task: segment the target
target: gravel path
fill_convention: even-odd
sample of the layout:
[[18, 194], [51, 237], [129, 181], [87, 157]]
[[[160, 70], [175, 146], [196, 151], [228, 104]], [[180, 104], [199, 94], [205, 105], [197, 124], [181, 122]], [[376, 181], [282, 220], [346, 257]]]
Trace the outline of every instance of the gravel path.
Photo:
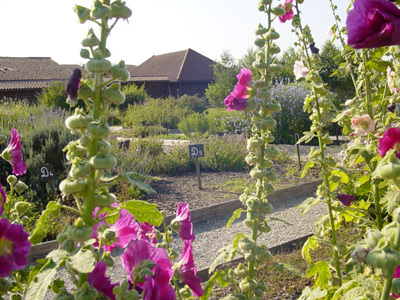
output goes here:
[[[285, 223], [277, 221], [270, 222], [271, 232], [262, 236], [258, 239], [258, 243], [264, 243], [269, 248], [290, 241], [307, 234], [313, 233], [314, 228], [313, 224], [320, 216], [326, 213], [326, 206], [321, 203], [313, 208], [305, 215], [301, 215], [299, 211], [295, 207], [301, 203], [308, 197], [313, 195], [307, 195], [273, 203], [274, 211], [268, 218], [279, 218], [294, 225], [291, 226]], [[241, 218], [236, 220], [227, 230], [225, 227], [231, 215], [227, 215], [216, 219], [194, 223], [194, 232], [196, 239], [193, 245], [195, 262], [198, 270], [208, 268], [217, 255], [217, 251], [222, 247], [231, 243], [237, 232], [242, 232], [245, 228], [245, 233], [250, 235], [250, 231], [241, 224], [245, 217], [244, 212]], [[113, 254], [115, 261], [115, 265], [106, 272], [113, 282], [126, 280], [126, 274], [123, 268], [119, 256], [122, 252], [116, 249]], [[173, 244], [178, 254], [182, 252], [182, 244], [178, 236], [175, 236]], [[65, 272], [61, 272], [60, 277], [64, 280], [69, 281]], [[55, 296], [49, 292], [45, 299], [51, 299]], [[68, 282], [66, 286], [71, 286]]]

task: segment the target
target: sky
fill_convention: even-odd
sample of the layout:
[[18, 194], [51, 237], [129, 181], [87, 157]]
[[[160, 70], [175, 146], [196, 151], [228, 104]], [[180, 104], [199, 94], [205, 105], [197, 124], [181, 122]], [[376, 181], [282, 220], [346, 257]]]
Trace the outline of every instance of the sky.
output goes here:
[[[248, 49], [254, 47], [254, 31], [260, 23], [266, 26], [266, 14], [258, 11], [258, 0], [126, 0], [126, 5], [134, 11], [129, 21], [119, 21], [108, 40], [108, 48], [111, 52], [110, 60], [114, 63], [124, 60], [128, 64], [138, 65], [154, 55], [184, 50], [190, 48], [211, 59], [218, 60], [224, 51], [228, 51], [237, 59], [245, 55]], [[92, 0], [0, 0], [0, 42], [0, 56], [13, 57], [50, 57], [59, 64], [83, 64], [87, 60], [80, 58], [81, 40], [85, 38], [88, 30], [92, 27], [97, 33], [97, 25], [91, 22], [80, 24], [73, 8], [75, 4], [91, 7]], [[317, 47], [321, 47], [324, 42], [329, 39], [328, 30], [334, 21], [331, 11], [329, 0], [305, 0], [301, 7], [303, 24], [308, 24], [311, 28]], [[289, 21], [282, 25], [277, 19], [273, 25], [282, 37], [276, 42], [284, 51], [297, 39], [291, 31], [291, 25]], [[339, 8], [339, 14], [344, 24], [345, 14], [349, 0], [332, 0]], [[273, 0], [274, 5], [282, 1]]]

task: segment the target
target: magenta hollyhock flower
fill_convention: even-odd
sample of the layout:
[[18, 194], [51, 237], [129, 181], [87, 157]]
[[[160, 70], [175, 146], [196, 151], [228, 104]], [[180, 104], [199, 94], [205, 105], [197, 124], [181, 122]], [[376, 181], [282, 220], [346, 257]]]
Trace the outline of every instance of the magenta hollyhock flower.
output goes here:
[[129, 245], [121, 256], [122, 265], [126, 272], [131, 282], [133, 282], [134, 278], [132, 278], [132, 272], [143, 260], [152, 260], [155, 264], [152, 270], [154, 276], [145, 276], [145, 282], [137, 282], [136, 287], [140, 292], [144, 290], [144, 299], [149, 300], [175, 300], [175, 294], [174, 290], [170, 284], [170, 280], [174, 273], [171, 262], [165, 249], [152, 246], [148, 240], [137, 240]]
[[78, 96], [78, 90], [80, 86], [82, 76], [81, 71], [81, 70], [77, 68], [75, 69], [74, 69], [72, 74], [69, 79], [67, 86], [66, 91], [68, 98], [73, 99], [71, 100], [76, 100]]
[[395, 153], [398, 159], [399, 158], [400, 159], [400, 129], [396, 128], [390, 128], [388, 129], [387, 129], [383, 136], [379, 141], [379, 149], [378, 151], [381, 157], [384, 157], [389, 150], [391, 149], [395, 149]]
[[118, 283], [112, 284], [110, 278], [106, 276], [106, 269], [107, 267], [105, 262], [101, 261], [95, 265], [95, 266], [94, 270], [89, 274], [88, 275], [88, 283], [100, 293], [112, 300], [115, 300], [116, 298], [113, 292], [113, 288], [118, 285], [120, 284]]
[[357, 135], [365, 136], [369, 133], [373, 131], [375, 127], [375, 123], [368, 114], [365, 114], [361, 116], [356, 116], [351, 119], [351, 129], [355, 130], [354, 134]]
[[190, 219], [190, 215], [189, 204], [187, 203], [183, 203], [179, 202], [177, 207], [176, 216], [175, 220], [179, 221], [181, 224], [181, 226], [178, 232], [182, 240], [186, 241], [187, 240], [194, 241], [195, 237], [193, 233], [193, 225]]
[[0, 218], [0, 277], [6, 277], [10, 275], [11, 271], [16, 270], [21, 270], [25, 267], [28, 262], [27, 258], [26, 258], [30, 251], [31, 244], [28, 239], [29, 235], [25, 230], [24, 232], [23, 226], [18, 224], [11, 224], [8, 219], [4, 218]]
[[[102, 248], [107, 251], [112, 252], [116, 247], [123, 248], [129, 244], [133, 240], [137, 240], [138, 224], [134, 219], [134, 218], [130, 212], [124, 209], [121, 209], [119, 219], [113, 224], [109, 224], [104, 220], [100, 222], [93, 227], [93, 233], [92, 237], [97, 239], [99, 226], [103, 224], [108, 224], [111, 230], [115, 231], [116, 243], [109, 245], [102, 245]], [[98, 241], [92, 245], [97, 248], [99, 245]]]
[[339, 201], [344, 205], [346, 206], [350, 206], [353, 201], [354, 201], [355, 197], [353, 195], [347, 194], [338, 194], [337, 196]]
[[282, 8], [285, 9], [286, 12], [285, 15], [281, 16], [278, 17], [281, 23], [285, 23], [287, 21], [292, 19], [293, 15], [293, 11], [292, 6], [293, 0], [285, 0], [282, 5]]
[[3, 213], [4, 209], [4, 205], [6, 201], [6, 194], [4, 189], [1, 184], [0, 182], [0, 216]]
[[10, 142], [6, 149], [5, 149], [1, 155], [3, 159], [7, 160], [8, 161], [12, 164], [13, 168], [12, 174], [13, 173], [18, 176], [21, 175], [25, 174], [26, 170], [26, 164], [23, 160], [22, 150], [21, 149], [20, 140], [21, 136], [18, 135], [18, 131], [16, 129], [12, 129]]
[[[400, 278], [400, 266], [398, 266], [395, 270], [393, 278], [395, 279], [396, 278]], [[399, 295], [392, 293], [393, 297], [397, 298], [396, 299], [400, 297]]]
[[150, 224], [145, 222], [146, 223], [138, 223], [137, 239], [140, 240], [148, 240], [151, 246], [155, 246], [157, 243], [155, 230], [153, 225]]
[[192, 241], [189, 240], [184, 242], [184, 246], [181, 258], [182, 263], [179, 269], [179, 272], [182, 277], [184, 282], [191, 288], [195, 297], [199, 297], [203, 295], [204, 291], [201, 286], [201, 279], [196, 276], [197, 272], [197, 269], [194, 262], [193, 255], [193, 250]]
[[252, 80], [252, 74], [250, 70], [243, 68], [237, 76], [238, 82], [231, 94], [225, 98], [224, 103], [227, 107], [227, 111], [236, 110], [244, 111], [248, 105], [247, 100], [249, 97], [246, 92], [250, 89], [249, 84]]
[[356, 49], [365, 48], [373, 48], [400, 44], [400, 11], [395, 4], [385, 0], [354, 0], [354, 8], [348, 12], [346, 23], [348, 31], [348, 44]]

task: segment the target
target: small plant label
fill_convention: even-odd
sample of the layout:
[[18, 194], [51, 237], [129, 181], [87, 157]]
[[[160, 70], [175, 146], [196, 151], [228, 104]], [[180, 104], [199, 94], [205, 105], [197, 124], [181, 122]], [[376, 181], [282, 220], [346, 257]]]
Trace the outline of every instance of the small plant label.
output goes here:
[[204, 145], [202, 144], [199, 144], [195, 145], [189, 145], [189, 150], [190, 158], [193, 158], [204, 157]]
[[44, 181], [48, 181], [54, 178], [55, 176], [55, 170], [53, 165], [49, 164], [46, 164], [40, 167], [40, 179]]

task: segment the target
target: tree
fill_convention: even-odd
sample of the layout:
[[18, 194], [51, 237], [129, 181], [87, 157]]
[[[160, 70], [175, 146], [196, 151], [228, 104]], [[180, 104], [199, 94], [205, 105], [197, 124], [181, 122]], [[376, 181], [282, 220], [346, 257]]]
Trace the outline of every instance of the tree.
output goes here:
[[294, 82], [295, 78], [294, 74], [293, 73], [293, 68], [295, 61], [300, 59], [300, 55], [296, 51], [294, 47], [290, 46], [290, 47], [283, 51], [281, 55], [277, 58], [276, 63], [282, 66], [283, 70], [278, 74], [274, 77], [275, 81], [283, 82], [285, 83]]
[[229, 95], [232, 91], [237, 82], [236, 76], [239, 72], [239, 68], [237, 64], [235, 59], [229, 51], [224, 51], [221, 55], [220, 60], [216, 62], [213, 66], [214, 72], [214, 82], [208, 85], [208, 87], [205, 91], [205, 95], [209, 102], [212, 107], [225, 107], [223, 102], [227, 95]]

